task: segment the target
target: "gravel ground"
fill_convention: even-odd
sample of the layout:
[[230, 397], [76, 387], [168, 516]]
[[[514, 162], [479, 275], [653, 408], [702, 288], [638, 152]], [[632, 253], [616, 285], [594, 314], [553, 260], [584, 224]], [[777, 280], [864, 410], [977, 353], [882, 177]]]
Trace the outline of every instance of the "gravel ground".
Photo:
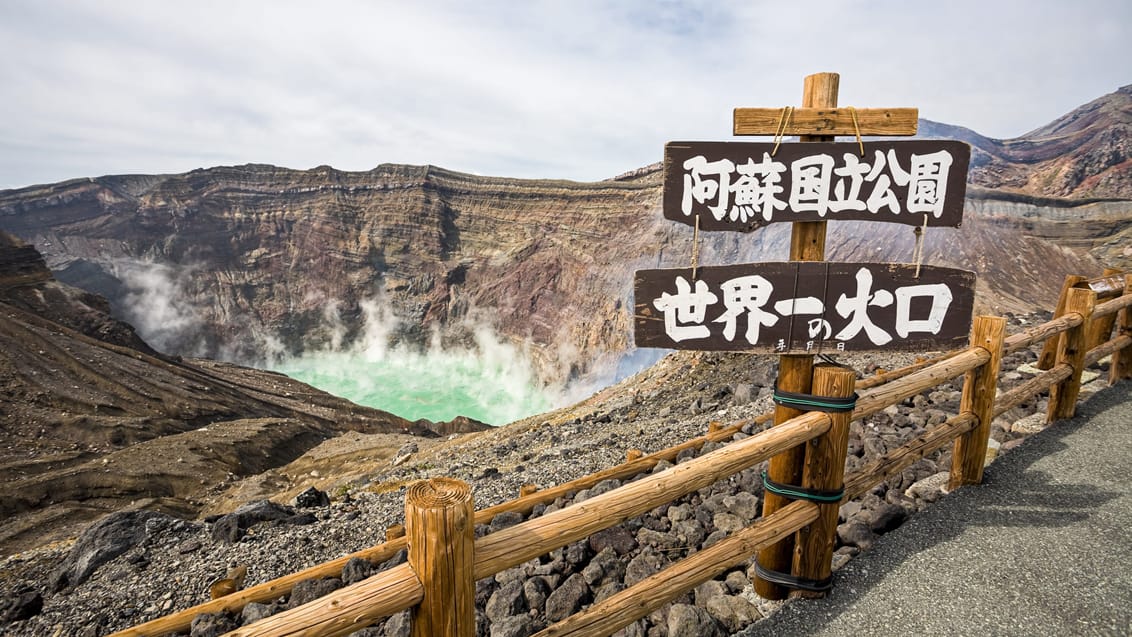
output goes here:
[[[97, 635], [121, 629], [209, 600], [209, 585], [237, 567], [246, 567], [246, 587], [381, 543], [388, 526], [402, 522], [404, 485], [413, 480], [437, 476], [456, 477], [472, 484], [478, 509], [516, 497], [524, 483], [546, 488], [621, 463], [630, 448], [650, 453], [703, 434], [711, 422], [733, 423], [770, 411], [774, 369], [770, 357], [682, 352], [670, 355], [650, 369], [573, 406], [482, 433], [454, 436], [445, 443], [406, 448], [399, 459], [376, 462], [370, 471], [330, 490], [330, 505], [294, 509], [295, 518], [251, 526], [235, 544], [215, 538], [213, 523], [159, 518], [147, 521], [141, 538], [97, 570], [89, 580], [54, 592], [59, 571], [74, 543], [64, 542], [11, 557], [0, 563], [0, 617], [21, 597], [39, 593], [43, 610], [31, 618], [0, 625], [8, 635]], [[939, 498], [939, 488], [912, 489], [948, 468], [950, 451], [940, 451], [842, 509], [843, 527], [869, 527], [867, 532], [841, 538], [835, 565], [840, 566], [890, 528], [879, 518], [895, 516], [900, 521]], [[847, 469], [851, 470], [957, 411], [961, 378], [853, 425]], [[757, 468], [623, 525], [640, 546], [618, 557], [624, 566], [639, 562], [687, 520], [683, 506], [693, 515], [745, 490], [761, 497]], [[545, 625], [553, 613], [545, 604], [501, 611], [497, 603], [490, 618], [486, 603], [508, 584], [503, 574], [482, 587], [481, 624], [484, 635], [524, 634], [524, 630]], [[678, 635], [680, 627], [701, 619], [712, 595], [698, 592], [632, 626], [624, 635]], [[548, 594], [566, 586], [600, 551], [586, 550], [573, 564], [568, 550], [516, 571], [512, 580], [541, 578], [551, 584]], [[720, 631], [737, 630], [778, 608], [752, 595], [745, 563], [724, 576], [730, 587], [720, 594], [729, 602], [742, 598], [754, 609], [745, 623], [727, 625], [716, 611], [711, 620]], [[1044, 400], [1035, 400], [996, 419], [993, 446], [1007, 452], [1037, 427], [1026, 417], [1045, 410]], [[845, 357], [843, 361], [865, 375], [911, 363], [911, 355]], [[672, 560], [699, 549], [727, 525], [709, 516], [698, 525], [704, 536], [664, 555]], [[1034, 359], [1034, 352], [1020, 352], [1004, 360], [1003, 387], [1029, 377], [1016, 369]], [[605, 585], [627, 584], [598, 578], [588, 583], [579, 607], [600, 596]], [[400, 634], [388, 624], [379, 634]], [[550, 509], [568, 505], [570, 500], [560, 499]]]

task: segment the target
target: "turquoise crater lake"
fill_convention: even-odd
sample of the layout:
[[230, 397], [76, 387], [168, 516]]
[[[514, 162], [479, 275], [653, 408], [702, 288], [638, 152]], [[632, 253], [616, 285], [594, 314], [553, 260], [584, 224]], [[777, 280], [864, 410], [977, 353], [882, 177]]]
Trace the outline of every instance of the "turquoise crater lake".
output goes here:
[[305, 354], [274, 366], [275, 370], [327, 392], [363, 405], [386, 411], [410, 420], [447, 421], [461, 415], [493, 425], [501, 425], [553, 408], [548, 392], [544, 391], [528, 367], [509, 353], [494, 356], [492, 352], [430, 350], [421, 352], [402, 349], [378, 351], [324, 351]]

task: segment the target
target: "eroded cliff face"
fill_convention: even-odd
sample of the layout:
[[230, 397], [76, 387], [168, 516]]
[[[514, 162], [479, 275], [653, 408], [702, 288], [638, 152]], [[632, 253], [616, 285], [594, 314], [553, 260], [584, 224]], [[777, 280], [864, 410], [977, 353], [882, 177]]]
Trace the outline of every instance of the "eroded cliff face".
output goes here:
[[56, 282], [33, 247], [0, 231], [0, 555], [65, 536], [83, 522], [123, 507], [140, 506], [191, 515], [207, 504], [210, 491], [237, 477], [256, 474], [288, 463], [321, 442], [346, 432], [389, 435], [394, 450], [406, 440], [484, 429], [482, 425], [462, 421], [450, 423], [410, 422], [386, 412], [355, 405], [277, 374], [209, 361], [187, 361], [154, 353], [129, 327], [105, 314], [106, 300]]
[[[0, 192], [0, 226], [36, 244], [60, 279], [100, 293], [160, 351], [253, 362], [349, 342], [360, 334], [374, 306], [397, 318], [392, 338], [420, 344], [432, 338], [458, 340], [485, 325], [526, 351], [545, 383], [560, 383], [608, 364], [631, 348], [631, 276], [637, 268], [687, 266], [693, 255], [692, 229], [662, 219], [659, 165], [642, 168], [615, 179], [592, 183], [473, 176], [425, 166], [382, 165], [367, 172], [344, 172], [325, 167], [304, 171], [248, 164], [160, 176], [110, 176]], [[973, 269], [979, 274], [980, 310], [1003, 312], [1049, 307], [1064, 274], [1098, 275], [1103, 266], [1131, 266], [1126, 240], [1132, 217], [1128, 152], [1132, 118], [1132, 88], [1125, 87], [1017, 140], [992, 140], [965, 129], [924, 122], [921, 133], [961, 138], [974, 145], [971, 192], [962, 229], [929, 231], [925, 240], [927, 262]], [[915, 241], [907, 226], [840, 222], [830, 225], [827, 256], [841, 261], [908, 261]], [[701, 265], [787, 259], [789, 228], [782, 223], [751, 234], [703, 233], [698, 250]]]
[[287, 352], [323, 345], [344, 334], [347, 339], [360, 329], [362, 302], [375, 298], [402, 319], [400, 337], [422, 339], [432, 325], [454, 325], [483, 309], [497, 329], [513, 339], [537, 344], [535, 355], [546, 368], [573, 363], [558, 353], [574, 349], [624, 350], [629, 335], [618, 295], [609, 294], [626, 283], [623, 262], [656, 252], [666, 237], [658, 236], [653, 209], [659, 192], [656, 178], [586, 184], [482, 178], [427, 167], [383, 166], [366, 173], [347, 173], [326, 168], [298, 172], [263, 165], [213, 169], [163, 178], [102, 178], [4, 193], [1, 225], [37, 244], [63, 279], [99, 289], [145, 329], [146, 317], [131, 316], [130, 306], [144, 306], [146, 280], [155, 299], [163, 292], [179, 310], [172, 318], [186, 327], [155, 344], [167, 350], [250, 360], [264, 357], [276, 337]]
[[[423, 343], [437, 327], [446, 339], [458, 339], [483, 323], [527, 350], [544, 381], [557, 384], [609, 363], [632, 346], [630, 317], [632, 272], [643, 267], [685, 267], [693, 257], [692, 230], [661, 218], [659, 169], [645, 169], [627, 178], [590, 184], [478, 177], [428, 167], [382, 166], [370, 172], [350, 173], [323, 168], [300, 172], [261, 165], [210, 169], [166, 177], [110, 177], [0, 193], [0, 225], [39, 245], [60, 278], [102, 293], [161, 351], [248, 361], [351, 341], [364, 326], [366, 302], [377, 303], [400, 319], [393, 337]], [[989, 311], [1025, 311], [1049, 303], [1065, 273], [1099, 273], [1100, 266], [1085, 255], [1027, 235], [1027, 221], [988, 201], [970, 212], [961, 230], [931, 230], [926, 236], [926, 262], [975, 269], [980, 275], [981, 305]], [[830, 225], [827, 253], [832, 260], [910, 261], [915, 237], [906, 226], [841, 222]], [[789, 226], [777, 225], [752, 234], [702, 233], [698, 252], [701, 265], [788, 259]]]

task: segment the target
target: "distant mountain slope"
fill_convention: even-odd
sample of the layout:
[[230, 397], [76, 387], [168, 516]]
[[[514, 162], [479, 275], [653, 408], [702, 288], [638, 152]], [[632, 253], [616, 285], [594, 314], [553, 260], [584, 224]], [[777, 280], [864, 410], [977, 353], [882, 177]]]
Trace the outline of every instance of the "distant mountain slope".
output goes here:
[[920, 131], [922, 136], [960, 139], [973, 145], [976, 149], [969, 181], [981, 186], [1040, 197], [1060, 197], [1078, 199], [1115, 199], [1132, 200], [1132, 84], [1077, 108], [1047, 125], [1014, 139], [998, 140], [987, 138], [967, 129], [923, 120]]

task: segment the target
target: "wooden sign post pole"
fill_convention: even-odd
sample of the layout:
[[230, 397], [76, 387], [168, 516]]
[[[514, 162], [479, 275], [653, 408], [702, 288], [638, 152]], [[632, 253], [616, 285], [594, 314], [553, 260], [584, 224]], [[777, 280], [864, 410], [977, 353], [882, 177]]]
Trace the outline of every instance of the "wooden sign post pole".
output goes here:
[[[823, 261], [825, 254], [826, 221], [792, 223], [790, 261]], [[779, 360], [778, 386], [781, 391], [807, 394], [812, 391], [813, 355], [783, 355]], [[839, 75], [835, 73], [819, 73], [805, 77], [802, 105], [809, 108], [833, 108], [837, 106]], [[769, 463], [768, 477], [777, 482], [796, 485], [801, 484], [805, 448], [799, 447], [772, 458]], [[761, 551], [758, 556], [759, 563], [765, 568], [781, 572], [790, 572], [793, 561], [794, 539], [790, 537]], [[767, 599], [778, 600], [787, 598], [789, 590], [757, 577], [755, 584], [756, 593]], [[763, 517], [767, 516], [790, 503], [786, 498], [768, 492], [764, 496]], [[804, 413], [795, 409], [778, 405], [775, 410], [774, 423], [779, 424]], [[832, 137], [812, 135], [802, 135], [800, 141], [832, 141]]]

